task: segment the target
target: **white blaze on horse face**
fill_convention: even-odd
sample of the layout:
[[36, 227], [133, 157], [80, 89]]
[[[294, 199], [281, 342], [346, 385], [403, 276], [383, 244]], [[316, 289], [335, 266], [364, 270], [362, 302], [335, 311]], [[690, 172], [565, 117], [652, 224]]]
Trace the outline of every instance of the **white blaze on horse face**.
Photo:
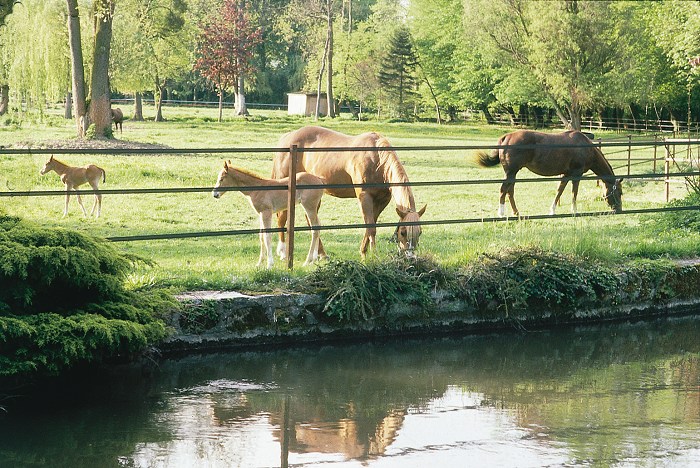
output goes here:
[[223, 192], [217, 190], [221, 187], [225, 177], [226, 172], [222, 170], [217, 180], [217, 182], [212, 192], [212, 196], [217, 199], [221, 197], [223, 193]]

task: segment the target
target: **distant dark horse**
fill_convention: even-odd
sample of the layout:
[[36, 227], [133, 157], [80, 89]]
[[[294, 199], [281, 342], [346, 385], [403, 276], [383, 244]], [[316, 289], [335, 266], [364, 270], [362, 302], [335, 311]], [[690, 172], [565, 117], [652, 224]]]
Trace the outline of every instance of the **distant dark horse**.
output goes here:
[[119, 129], [121, 134], [123, 127], [123, 122], [124, 118], [122, 110], [119, 108], [113, 108], [115, 109], [111, 109], [111, 111], [112, 119], [115, 125], [115, 132], [118, 128]]
[[[520, 130], [501, 136], [497, 145], [507, 147], [494, 149], [490, 154], [482, 151], [476, 153], [475, 159], [478, 164], [485, 167], [494, 166], [500, 162], [505, 172], [506, 180], [501, 186], [499, 210], [499, 216], [505, 216], [505, 199], [508, 194], [514, 216], [519, 215], [514, 198], [514, 185], [517, 172], [524, 167], [539, 175], [546, 176], [555, 176], [559, 175], [570, 178], [572, 183], [572, 211], [576, 214], [576, 199], [580, 180], [577, 179], [590, 170], [600, 177], [606, 187], [605, 200], [616, 214], [622, 211], [622, 179], [616, 179], [612, 168], [598, 147], [580, 131], [567, 131], [560, 134], [550, 134], [526, 130]], [[560, 182], [556, 196], [550, 210], [552, 216], [569, 179], [565, 179]]]

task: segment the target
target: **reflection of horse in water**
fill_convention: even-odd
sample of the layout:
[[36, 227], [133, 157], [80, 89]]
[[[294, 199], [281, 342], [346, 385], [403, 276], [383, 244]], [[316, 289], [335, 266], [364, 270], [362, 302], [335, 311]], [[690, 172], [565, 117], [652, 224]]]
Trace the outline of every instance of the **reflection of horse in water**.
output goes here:
[[[277, 420], [278, 415], [271, 415], [271, 423], [281, 432], [287, 430], [291, 432], [289, 450], [296, 453], [337, 453], [342, 454], [348, 459], [362, 460], [369, 456], [384, 455], [388, 447], [394, 442], [405, 418], [405, 410], [392, 410], [372, 426], [363, 425], [361, 420], [352, 418], [330, 421], [320, 419], [290, 420], [287, 428], [284, 427], [284, 420]], [[276, 437], [282, 438], [281, 434]]]
[[[351, 136], [320, 127], [308, 126], [283, 135], [279, 142], [279, 148], [290, 148], [293, 144], [299, 148], [297, 166], [297, 172], [308, 172], [324, 179], [327, 184], [368, 184], [405, 183], [409, 182], [404, 168], [387, 139], [376, 133], [366, 133], [356, 136]], [[393, 197], [396, 206], [396, 210], [401, 222], [418, 222], [425, 211], [425, 206], [417, 212], [411, 186], [392, 186], [390, 187], [371, 187], [327, 188], [326, 193], [338, 198], [358, 198], [365, 224], [376, 224], [378, 217]], [[396, 232], [401, 250], [411, 253], [417, 247], [421, 229], [420, 225], [402, 226]], [[280, 152], [274, 157], [272, 178], [277, 179], [288, 176], [289, 166], [289, 152]], [[376, 227], [368, 227], [365, 231], [360, 250], [363, 259], [368, 249], [373, 249], [375, 245]], [[353, 151], [303, 151], [307, 148], [359, 148]], [[284, 247], [284, 233], [280, 231], [280, 240], [277, 251], [283, 258], [286, 254]], [[287, 215], [286, 209], [278, 215], [278, 227], [285, 227]], [[322, 242], [319, 248], [319, 255], [325, 256]]]
[[[483, 151], [476, 153], [476, 163], [485, 167], [501, 164], [505, 172], [506, 180], [501, 187], [499, 210], [499, 216], [505, 216], [505, 199], [507, 194], [514, 216], [519, 214], [514, 198], [514, 185], [517, 172], [524, 168], [543, 176], [555, 176], [559, 175], [572, 178], [572, 211], [576, 214], [576, 199], [580, 180], [576, 179], [590, 170], [600, 177], [606, 187], [605, 200], [614, 212], [619, 213], [622, 209], [622, 179], [616, 179], [612, 167], [592, 141], [579, 131], [567, 131], [560, 134], [550, 134], [526, 130], [520, 130], [501, 136], [497, 145], [506, 147], [494, 149], [490, 154]], [[550, 208], [550, 214], [553, 214], [569, 179], [565, 179], [560, 182], [555, 199]]]

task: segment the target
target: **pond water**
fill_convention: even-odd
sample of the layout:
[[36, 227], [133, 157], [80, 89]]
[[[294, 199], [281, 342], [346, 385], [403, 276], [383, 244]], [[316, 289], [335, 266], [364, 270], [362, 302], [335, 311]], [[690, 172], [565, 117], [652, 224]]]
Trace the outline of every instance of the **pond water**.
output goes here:
[[166, 360], [153, 370], [129, 369], [110, 376], [101, 375], [60, 392], [50, 388], [30, 405], [12, 407], [0, 420], [0, 467], [262, 467], [295, 466], [339, 467], [512, 466], [700, 466], [700, 316], [624, 324], [612, 324], [553, 331], [401, 340], [263, 351], [210, 354]]

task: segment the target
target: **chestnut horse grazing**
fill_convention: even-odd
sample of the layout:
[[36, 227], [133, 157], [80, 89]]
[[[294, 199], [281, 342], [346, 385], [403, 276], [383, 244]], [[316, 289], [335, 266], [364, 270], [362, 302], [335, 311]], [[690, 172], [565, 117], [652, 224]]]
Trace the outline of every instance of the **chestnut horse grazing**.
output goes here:
[[[288, 187], [288, 177], [275, 180], [263, 178], [244, 169], [233, 167], [228, 160], [220, 172], [212, 194], [214, 198], [220, 198], [225, 192], [218, 189], [226, 187], [240, 187], [279, 186]], [[250, 190], [241, 192], [249, 201], [254, 210], [259, 214], [260, 229], [267, 229], [271, 228], [273, 214], [286, 209], [288, 200], [288, 190]], [[323, 188], [307, 188], [299, 187], [296, 192], [296, 202], [300, 202], [306, 213], [307, 219], [311, 226], [319, 226], [318, 210], [323, 192]], [[262, 264], [265, 256], [267, 256], [267, 268], [272, 267], [274, 259], [272, 248], [271, 233], [267, 232], [260, 232], [260, 254], [258, 266]], [[308, 265], [318, 259], [318, 249], [320, 241], [320, 231], [312, 230], [311, 245], [304, 265]], [[323, 185], [324, 181], [320, 178], [308, 173], [303, 172], [296, 174], [297, 185]]]
[[[72, 167], [57, 160], [52, 155], [39, 173], [43, 175], [50, 171], [54, 171], [59, 175], [61, 180], [66, 185], [66, 192], [65, 205], [63, 217], [67, 215], [71, 190], [75, 190], [78, 202], [85, 216], [88, 216], [78, 191], [77, 187], [86, 183], [89, 183], [93, 190], [97, 191], [100, 178], [105, 182], [106, 176], [104, 169], [91, 164], [83, 167]], [[97, 207], [95, 218], [99, 218], [101, 211], [101, 206], [102, 196], [99, 192], [95, 192], [95, 200], [90, 214], [94, 214]]]
[[[499, 216], [505, 216], [505, 199], [508, 194], [513, 214], [517, 217], [519, 213], [514, 200], [514, 185], [517, 172], [524, 168], [543, 176], [554, 176], [559, 175], [572, 178], [572, 212], [576, 214], [576, 201], [580, 179], [576, 179], [590, 170], [600, 177], [606, 188], [604, 198], [614, 213], [620, 213], [622, 209], [622, 179], [616, 179], [612, 168], [598, 147], [580, 131], [568, 131], [558, 134], [550, 134], [526, 130], [520, 130], [501, 136], [497, 145], [507, 147], [494, 149], [491, 154], [481, 151], [476, 153], [475, 160], [478, 164], [485, 167], [494, 166], [500, 162], [505, 172], [506, 180], [501, 186], [499, 210]], [[566, 178], [560, 182], [554, 201], [549, 209], [552, 216], [568, 181]]]
[[[279, 148], [290, 148], [293, 144], [298, 147], [297, 170], [307, 172], [323, 178], [327, 184], [355, 184], [408, 183], [408, 177], [402, 165], [387, 139], [376, 133], [366, 133], [356, 136], [351, 136], [317, 126], [308, 126], [283, 135], [279, 141]], [[339, 198], [358, 198], [365, 224], [375, 224], [379, 216], [393, 197], [396, 206], [396, 210], [401, 222], [418, 222], [425, 211], [425, 206], [417, 212], [411, 186], [384, 187], [326, 188], [326, 193]], [[397, 232], [400, 249], [412, 255], [418, 244], [421, 229], [420, 225], [400, 226]], [[273, 162], [272, 178], [278, 178], [288, 176], [290, 152], [277, 152]], [[367, 227], [360, 248], [361, 256], [365, 257], [367, 250], [375, 247], [376, 227]], [[336, 151], [306, 152], [305, 148], [359, 148], [354, 151]], [[282, 259], [286, 255], [283, 232], [281, 233], [277, 251]], [[282, 227], [286, 225], [287, 211], [282, 211], [278, 216], [278, 226]], [[319, 255], [325, 255], [322, 243], [319, 244]]]
[[122, 110], [119, 108], [113, 108], [115, 109], [111, 109], [111, 113], [112, 119], [115, 125], [115, 132], [118, 128], [120, 131], [120, 133], [122, 133], [123, 127], [123, 122], [124, 118]]

